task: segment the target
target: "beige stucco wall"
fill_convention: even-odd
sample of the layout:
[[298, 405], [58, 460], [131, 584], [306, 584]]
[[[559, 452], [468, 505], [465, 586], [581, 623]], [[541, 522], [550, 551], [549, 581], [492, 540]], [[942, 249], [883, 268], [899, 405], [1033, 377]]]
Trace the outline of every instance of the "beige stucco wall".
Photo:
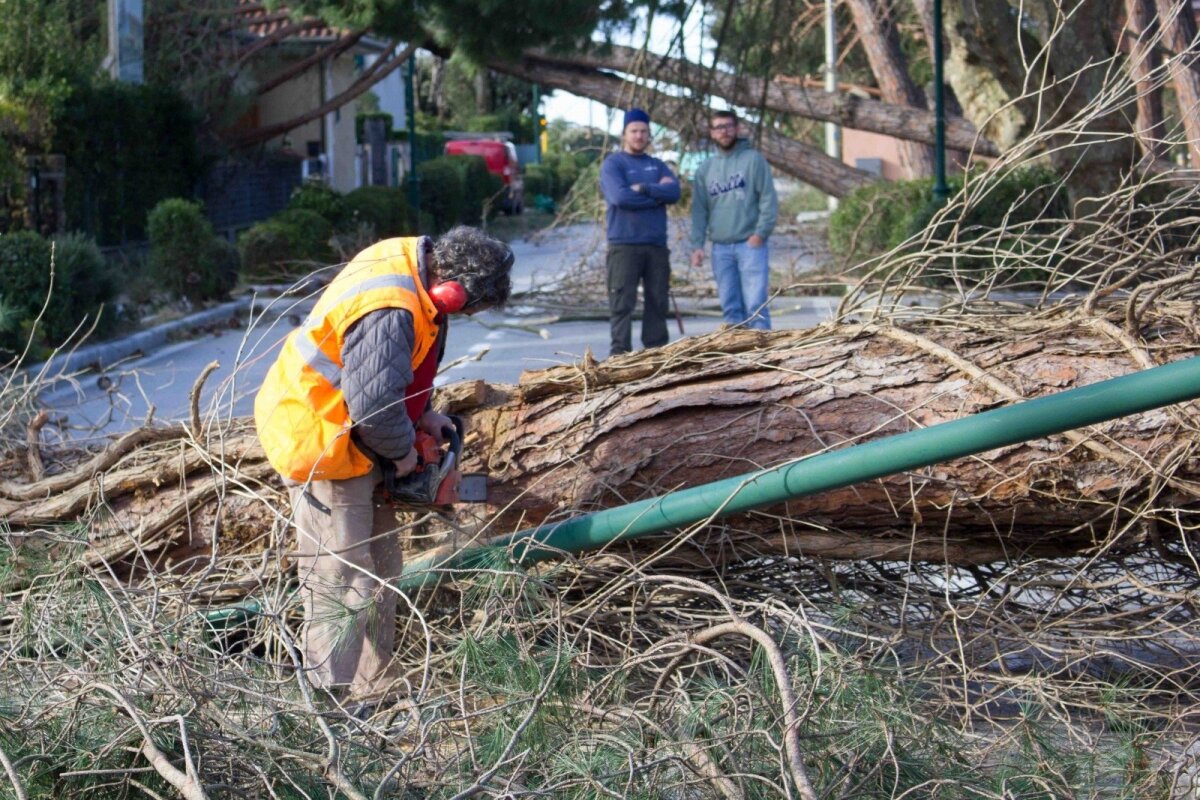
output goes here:
[[[270, 91], [260, 99], [258, 106], [258, 124], [264, 127], [283, 122], [322, 104], [329, 98], [341, 93], [355, 81], [353, 54], [343, 54], [331, 66], [312, 67], [294, 79]], [[307, 156], [307, 143], [311, 141], [322, 142], [322, 152], [331, 157], [332, 165], [330, 184], [339, 191], [347, 192], [357, 188], [355, 158], [357, 147], [355, 132], [356, 101], [352, 101], [340, 109], [294, 129], [287, 134], [270, 141], [267, 147], [280, 149], [285, 148]], [[281, 68], [283, 63], [276, 62], [275, 69]]]
[[883, 164], [882, 178], [889, 180], [900, 180], [908, 177], [900, 165], [898, 140], [881, 134], [844, 128], [842, 134], [843, 162], [850, 166], [856, 166], [856, 160], [860, 158], [877, 158], [882, 160]]

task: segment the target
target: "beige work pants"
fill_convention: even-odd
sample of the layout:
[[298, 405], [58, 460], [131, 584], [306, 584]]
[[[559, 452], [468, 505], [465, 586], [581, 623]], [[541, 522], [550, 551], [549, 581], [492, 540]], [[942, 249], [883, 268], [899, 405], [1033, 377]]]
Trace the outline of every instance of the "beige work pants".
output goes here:
[[[313, 685], [336, 691], [348, 690], [353, 694], [369, 693], [391, 659], [395, 635], [396, 592], [384, 583], [401, 575], [402, 553], [394, 510], [388, 503], [376, 504], [373, 494], [380, 477], [377, 470], [366, 476], [345, 480], [312, 482], [306, 486], [289, 486], [298, 554], [296, 561], [304, 607], [302, 646], [305, 667]], [[305, 495], [305, 489], [330, 511], [324, 512]]]

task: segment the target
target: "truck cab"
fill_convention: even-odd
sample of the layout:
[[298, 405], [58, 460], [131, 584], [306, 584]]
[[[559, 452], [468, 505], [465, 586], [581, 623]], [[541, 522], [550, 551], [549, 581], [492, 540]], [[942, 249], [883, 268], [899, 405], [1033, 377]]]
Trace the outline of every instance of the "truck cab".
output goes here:
[[506, 190], [501, 209], [507, 214], [519, 214], [523, 211], [524, 189], [523, 179], [515, 146], [511, 142], [480, 138], [482, 139], [456, 139], [446, 142], [445, 155], [474, 155], [483, 157], [489, 171], [501, 178]]

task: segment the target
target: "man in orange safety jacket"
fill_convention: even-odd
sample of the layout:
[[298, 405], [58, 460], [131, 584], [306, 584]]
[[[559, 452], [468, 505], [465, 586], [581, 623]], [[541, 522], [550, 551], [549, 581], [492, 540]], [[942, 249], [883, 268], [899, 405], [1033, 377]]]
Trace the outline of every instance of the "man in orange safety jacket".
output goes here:
[[289, 488], [299, 554], [296, 559], [305, 614], [301, 639], [304, 664], [312, 683], [340, 697], [371, 696], [391, 658], [395, 632], [396, 592], [386, 583], [400, 574], [402, 558], [394, 509], [374, 496], [384, 462], [393, 462], [398, 477], [411, 473], [416, 465], [415, 430], [423, 430], [440, 441], [450, 419], [432, 409], [430, 398], [451, 314], [475, 312], [507, 302], [511, 289], [512, 251], [503, 243], [475, 229], [460, 226], [435, 239], [419, 237], [383, 240], [361, 252], [331, 281], [304, 322], [288, 336], [255, 399], [255, 423], [265, 454]]

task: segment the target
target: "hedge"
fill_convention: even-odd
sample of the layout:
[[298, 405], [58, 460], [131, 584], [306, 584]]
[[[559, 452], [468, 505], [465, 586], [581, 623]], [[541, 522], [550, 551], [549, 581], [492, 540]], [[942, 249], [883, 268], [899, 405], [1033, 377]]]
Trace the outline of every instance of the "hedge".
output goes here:
[[349, 211], [354, 226], [365, 224], [370, 225], [376, 237], [381, 238], [410, 235], [414, 232], [415, 227], [410, 218], [410, 210], [404, 189], [381, 186], [363, 186], [345, 195], [344, 203]]
[[330, 222], [315, 211], [303, 207], [285, 211], [252, 227], [241, 235], [237, 244], [242, 258], [243, 274], [249, 277], [279, 277], [307, 273], [315, 263], [322, 265], [333, 263], [334, 255], [329, 243], [335, 231]]
[[189, 196], [203, 172], [204, 162], [200, 152], [196, 113], [178, 91], [161, 86], [132, 84], [103, 80], [73, 88], [70, 97], [52, 121], [54, 136], [50, 151], [66, 155], [66, 213], [69, 228], [86, 232], [104, 246], [144, 240], [147, 215], [156, 204], [171, 197]]
[[305, 182], [295, 190], [289, 200], [287, 211], [308, 210], [316, 213], [329, 222], [335, 232], [345, 232], [353, 228], [353, 215], [343, 195], [319, 180]]
[[502, 179], [487, 169], [486, 160], [480, 155], [455, 155], [447, 157], [458, 171], [463, 188], [463, 209], [459, 221], [468, 225], [477, 225], [481, 223], [486, 207], [488, 219], [493, 218], [503, 205], [505, 198], [501, 193], [504, 188]]
[[[11, 353], [20, 353], [31, 340], [39, 357], [45, 348], [61, 346], [76, 333], [87, 333], [95, 323], [95, 334], [109, 333], [116, 321], [116, 316], [107, 306], [116, 294], [117, 282], [94, 241], [81, 234], [66, 235], [55, 240], [53, 244], [34, 232], [24, 231], [0, 236], [0, 347]], [[40, 313], [41, 321], [34, 325]]]
[[438, 234], [448, 230], [464, 218], [465, 191], [462, 178], [458, 168], [449, 157], [443, 156], [419, 163], [416, 170], [419, 184], [420, 208], [422, 214], [428, 214], [432, 224], [431, 228], [422, 230], [423, 233]]

